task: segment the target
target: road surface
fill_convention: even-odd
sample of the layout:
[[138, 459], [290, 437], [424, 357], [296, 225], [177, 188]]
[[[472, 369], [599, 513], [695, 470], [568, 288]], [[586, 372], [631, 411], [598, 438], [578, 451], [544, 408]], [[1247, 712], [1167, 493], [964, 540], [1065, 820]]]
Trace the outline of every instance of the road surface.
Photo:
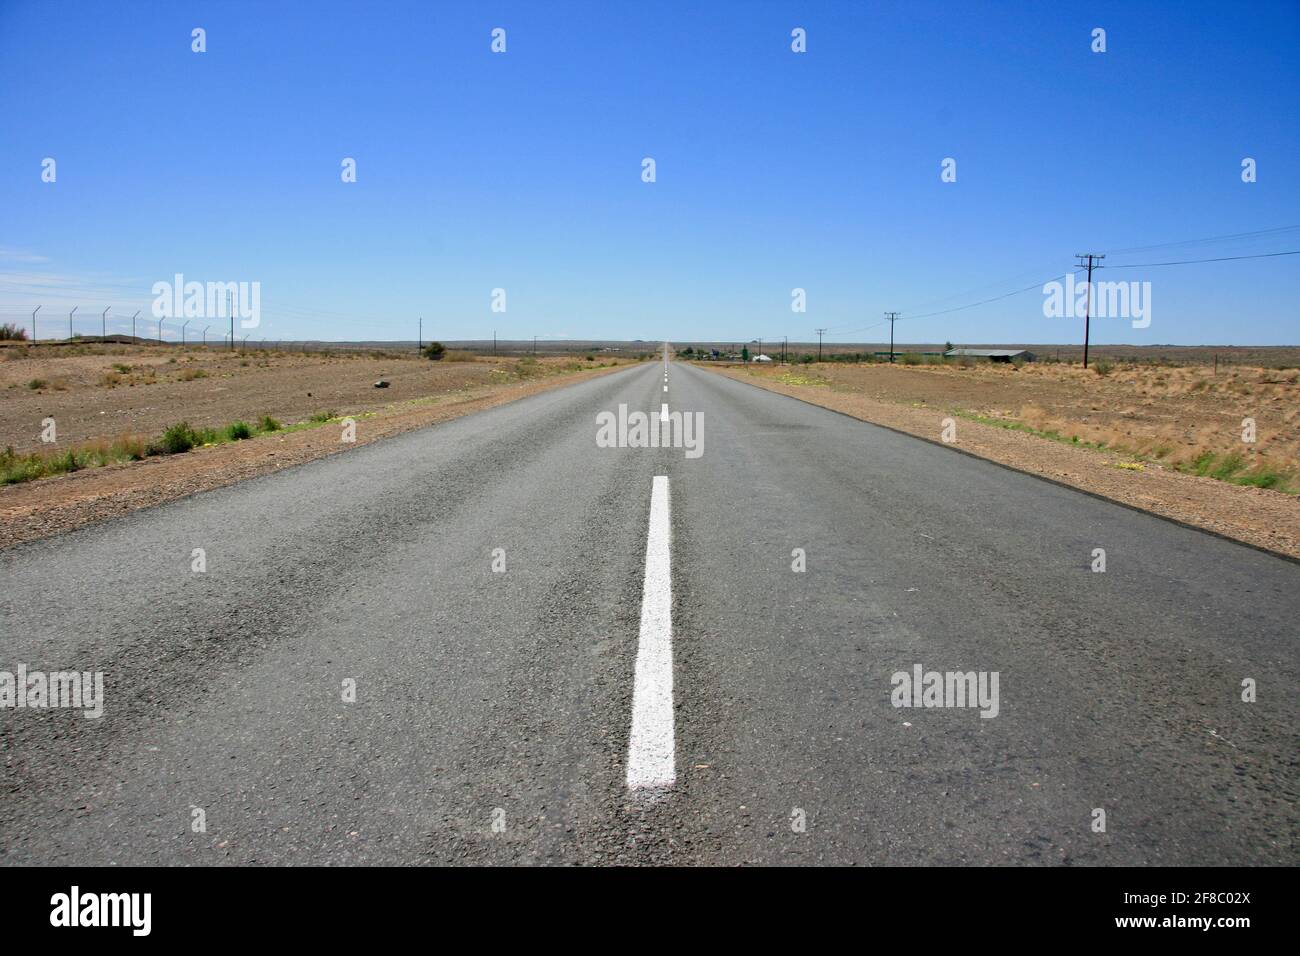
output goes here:
[[[1297, 631], [1300, 571], [1296, 564], [689, 366], [654, 362], [0, 554], [0, 669], [103, 671], [106, 691], [101, 719], [66, 709], [0, 709], [0, 862], [7, 864], [277, 863], [1296, 864]], [[664, 405], [703, 417], [702, 455], [675, 448], [597, 447], [597, 416], [624, 404], [656, 420]], [[997, 674], [998, 708], [897, 707], [894, 674], [927, 671]], [[1095, 548], [1106, 550], [1106, 572], [1093, 572]], [[1257, 700], [1243, 702], [1243, 681], [1255, 681]]]

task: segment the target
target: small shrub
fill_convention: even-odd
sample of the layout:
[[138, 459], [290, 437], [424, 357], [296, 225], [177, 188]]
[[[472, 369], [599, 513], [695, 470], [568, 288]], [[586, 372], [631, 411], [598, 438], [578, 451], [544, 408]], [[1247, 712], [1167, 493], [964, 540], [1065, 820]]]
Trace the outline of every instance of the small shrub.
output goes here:
[[24, 328], [12, 323], [0, 324], [0, 341], [26, 341], [27, 337], [27, 332]]
[[54, 474], [71, 473], [79, 470], [84, 466], [84, 462], [75, 450], [70, 449], [48, 458], [46, 465], [47, 473]]
[[1103, 377], [1107, 376], [1112, 372], [1114, 367], [1112, 363], [1104, 359], [1093, 362], [1091, 367], [1097, 375]]
[[1226, 480], [1232, 477], [1244, 467], [1243, 457], [1234, 453], [1223, 456], [1210, 471], [1210, 476], [1220, 480]]
[[32, 390], [37, 390], [48, 387], [48, 381], [41, 379], [35, 378], [27, 382], [27, 387]]
[[109, 455], [111, 459], [136, 461], [144, 459], [148, 454], [148, 443], [138, 435], [124, 434], [116, 439], [110, 449]]
[[201, 444], [200, 437], [187, 422], [182, 421], [169, 427], [164, 433], [159, 443], [163, 454], [179, 454], [189, 451], [197, 444]]
[[272, 432], [277, 431], [282, 427], [280, 422], [268, 415], [264, 415], [258, 422], [258, 430], [262, 432]]
[[1208, 476], [1213, 465], [1216, 455], [1210, 451], [1205, 451], [1196, 456], [1184, 469], [1198, 476]]
[[916, 353], [909, 352], [902, 355], [901, 360], [904, 365], [915, 366], [922, 364], [922, 356]]
[[1262, 466], [1249, 474], [1243, 475], [1236, 479], [1238, 483], [1266, 489], [1275, 488], [1282, 484], [1285, 477], [1282, 473], [1266, 466]]
[[253, 436], [253, 429], [248, 423], [241, 421], [236, 421], [225, 428], [225, 437], [231, 441], [237, 441], [249, 439]]
[[431, 360], [437, 361], [443, 359], [446, 354], [446, 348], [442, 343], [434, 341], [428, 344], [422, 351], [425, 357]]

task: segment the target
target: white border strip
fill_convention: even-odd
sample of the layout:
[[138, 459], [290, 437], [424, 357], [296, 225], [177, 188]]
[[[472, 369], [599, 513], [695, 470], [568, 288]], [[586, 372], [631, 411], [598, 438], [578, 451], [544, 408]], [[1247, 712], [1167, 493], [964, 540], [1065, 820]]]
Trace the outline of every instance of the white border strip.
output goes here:
[[635, 667], [632, 713], [626, 780], [629, 789], [672, 787], [675, 782], [675, 752], [673, 698], [671, 553], [671, 534], [669, 480], [667, 476], [655, 476], [653, 480], [646, 553], [639, 644]]

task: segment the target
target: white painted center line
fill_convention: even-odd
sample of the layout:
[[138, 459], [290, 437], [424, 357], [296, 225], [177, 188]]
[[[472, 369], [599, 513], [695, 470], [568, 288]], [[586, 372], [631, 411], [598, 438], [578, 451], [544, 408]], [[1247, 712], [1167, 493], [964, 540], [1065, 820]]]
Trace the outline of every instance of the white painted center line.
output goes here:
[[663, 391], [666, 392], [668, 391], [668, 386], [665, 384], [663, 388]]
[[639, 643], [635, 667], [632, 712], [626, 779], [628, 788], [672, 787], [675, 782], [675, 752], [673, 696], [671, 558], [671, 534], [669, 480], [667, 476], [655, 476], [653, 480], [647, 542]]
[[662, 403], [660, 419], [661, 422], [668, 422], [670, 419], [667, 403]]

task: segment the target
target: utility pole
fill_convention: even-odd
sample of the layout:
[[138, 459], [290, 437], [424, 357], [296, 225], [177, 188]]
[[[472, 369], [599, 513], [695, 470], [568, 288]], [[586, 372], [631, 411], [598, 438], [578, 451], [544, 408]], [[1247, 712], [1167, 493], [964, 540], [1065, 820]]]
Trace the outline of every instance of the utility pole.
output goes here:
[[136, 337], [136, 320], [139, 314], [139, 309], [133, 316], [132, 319], [132, 334], [133, 344], [139, 344], [135, 341]]
[[493, 355], [496, 355], [497, 351], [497, 335], [496, 330], [494, 330], [493, 337]]
[[827, 329], [816, 329], [819, 339], [818, 352], [818, 362], [820, 363], [822, 359], [822, 336]]
[[782, 357], [782, 365], [786, 364], [786, 358], [788, 342], [788, 336], [783, 337]]
[[73, 307], [69, 314], [69, 342], [71, 342], [73, 338], [73, 315], [78, 307]]
[[204, 348], [206, 348], [206, 334], [208, 330], [211, 326], [209, 325], [203, 329], [203, 336], [202, 340]]
[[186, 345], [185, 344], [185, 335], [186, 329], [190, 320], [187, 320], [182, 327], [182, 346]]
[[32, 314], [32, 332], [33, 344], [36, 344], [37, 338], [37, 320], [36, 316], [41, 306], [38, 305]]
[[894, 324], [899, 314], [898, 312], [886, 312], [885, 315], [890, 323], [890, 351], [889, 360], [891, 364], [894, 363]]
[[1094, 260], [1104, 259], [1105, 255], [1091, 254], [1076, 254], [1076, 258], [1080, 260], [1078, 264], [1081, 267], [1085, 265], [1086, 258], [1087, 276], [1087, 285], [1085, 315], [1085, 331], [1083, 361], [1083, 366], [1086, 371], [1088, 365], [1091, 283], [1091, 277], [1094, 266]]
[[419, 322], [418, 329], [417, 352], [422, 350], [422, 315], [417, 322]]
[[234, 343], [234, 316], [232, 300], [232, 294], [229, 290], [227, 293], [227, 306], [229, 314], [230, 324], [230, 348], [233, 353], [235, 348]]
[[106, 315], [109, 310], [107, 307], [101, 315], [101, 341], [106, 340]]
[[537, 337], [535, 334], [534, 338], [533, 349], [533, 355], [536, 356], [537, 347], [536, 349], [537, 343]]
[[160, 347], [164, 342], [164, 324], [162, 318], [159, 318], [159, 341]]

